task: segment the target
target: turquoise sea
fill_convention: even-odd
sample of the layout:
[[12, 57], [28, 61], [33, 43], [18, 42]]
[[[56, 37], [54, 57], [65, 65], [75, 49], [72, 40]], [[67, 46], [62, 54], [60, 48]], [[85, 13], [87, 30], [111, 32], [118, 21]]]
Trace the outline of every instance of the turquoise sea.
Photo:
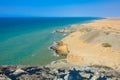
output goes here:
[[44, 17], [40, 18], [0, 18], [0, 65], [42, 65], [50, 63], [50, 62], [58, 59], [62, 57], [57, 57], [53, 55], [53, 51], [49, 50], [48, 47], [53, 44], [54, 41], [58, 41], [64, 37], [62, 34], [56, 33], [52, 33], [54, 30], [64, 28], [69, 26], [73, 24], [84, 23], [88, 22], [92, 20], [100, 19], [101, 18], [85, 17], [71, 17], [73, 18], [68, 17], [64, 18], [54, 17], [43, 18]]

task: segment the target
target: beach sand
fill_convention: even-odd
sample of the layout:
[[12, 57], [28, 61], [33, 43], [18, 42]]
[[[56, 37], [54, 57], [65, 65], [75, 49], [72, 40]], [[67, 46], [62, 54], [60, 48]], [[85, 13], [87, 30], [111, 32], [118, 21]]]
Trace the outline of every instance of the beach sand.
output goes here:
[[69, 52], [68, 54], [67, 52], [67, 62], [69, 63], [76, 64], [80, 64], [95, 65], [106, 66], [110, 67], [114, 69], [119, 69], [120, 71], [120, 19], [118, 18], [106, 18], [108, 19], [96, 20], [89, 23], [81, 24], [80, 24], [71, 25], [71, 27], [67, 29], [72, 31], [68, 36], [61, 40], [62, 41], [67, 45]]

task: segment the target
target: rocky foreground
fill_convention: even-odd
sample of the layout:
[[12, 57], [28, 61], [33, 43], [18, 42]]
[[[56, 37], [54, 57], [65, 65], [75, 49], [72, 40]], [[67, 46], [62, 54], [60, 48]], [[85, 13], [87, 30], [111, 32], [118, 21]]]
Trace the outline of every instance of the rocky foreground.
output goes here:
[[120, 80], [120, 71], [117, 71], [112, 69], [108, 67], [102, 66], [93, 65], [93, 66], [77, 65], [70, 64], [65, 61], [67, 60], [59, 60], [61, 61], [57, 61], [49, 65], [40, 67], [34, 66], [1, 66], [0, 69], [0, 80]]

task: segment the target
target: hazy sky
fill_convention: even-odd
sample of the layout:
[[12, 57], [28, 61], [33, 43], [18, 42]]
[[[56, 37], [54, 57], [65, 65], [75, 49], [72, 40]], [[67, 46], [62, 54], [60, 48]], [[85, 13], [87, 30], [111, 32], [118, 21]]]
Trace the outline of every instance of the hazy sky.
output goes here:
[[53, 16], [58, 17], [75, 17], [80, 16], [78, 17], [84, 16], [101, 17], [115, 17], [120, 16], [120, 0], [0, 0], [0, 17], [55, 17]]

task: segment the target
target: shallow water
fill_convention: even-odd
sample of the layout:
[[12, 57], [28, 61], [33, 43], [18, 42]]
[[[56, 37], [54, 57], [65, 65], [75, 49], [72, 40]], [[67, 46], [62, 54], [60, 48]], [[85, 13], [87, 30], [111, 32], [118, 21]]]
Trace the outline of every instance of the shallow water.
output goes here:
[[54, 30], [67, 27], [72, 24], [81, 23], [87, 22], [93, 20], [98, 19], [100, 18], [0, 18], [0, 65], [42, 65], [50, 63], [51, 61], [59, 59], [60, 57], [53, 56], [53, 52], [47, 48], [51, 45], [52, 45], [53, 41], [57, 41], [64, 37], [62, 34], [54, 33], [52, 33]]

